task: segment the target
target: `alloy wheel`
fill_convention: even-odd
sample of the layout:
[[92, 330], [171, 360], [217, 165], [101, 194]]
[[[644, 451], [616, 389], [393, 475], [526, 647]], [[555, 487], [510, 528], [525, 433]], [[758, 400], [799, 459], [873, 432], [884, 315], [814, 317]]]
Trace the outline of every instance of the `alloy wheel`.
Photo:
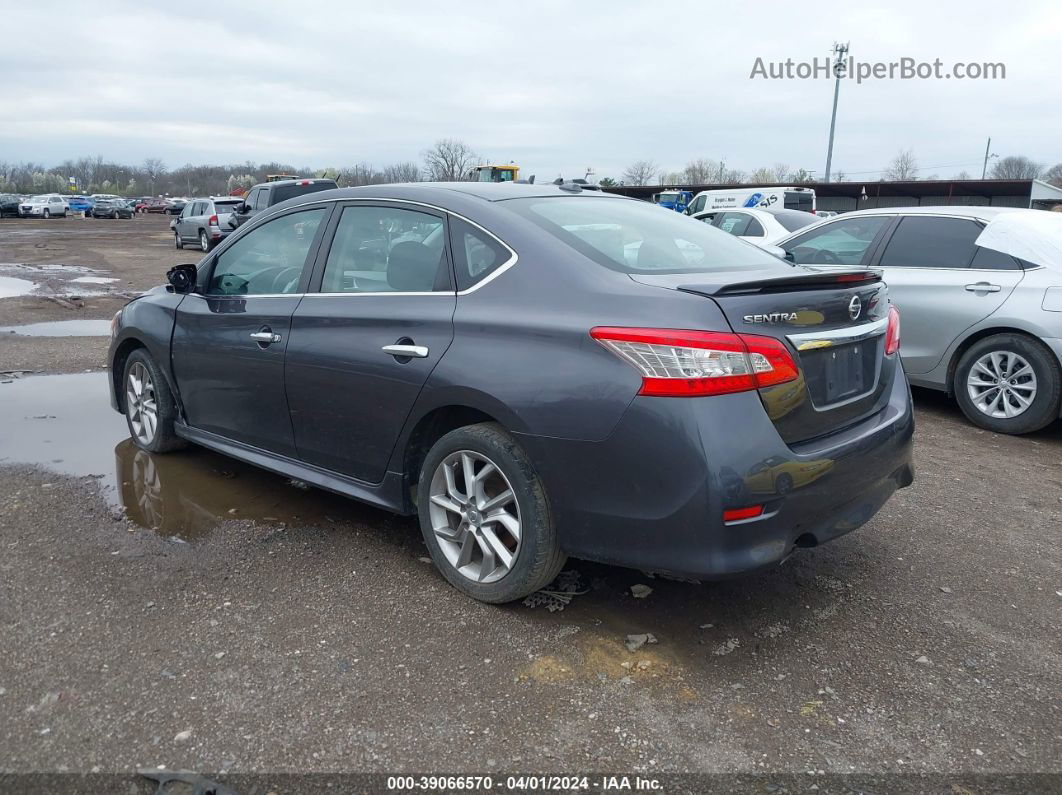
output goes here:
[[994, 418], [1009, 419], [1024, 413], [1034, 402], [1037, 392], [1036, 375], [1028, 361], [1017, 353], [1003, 350], [987, 353], [976, 360], [971, 367], [967, 379], [967, 389], [970, 400], [981, 413]]
[[132, 364], [127, 378], [126, 391], [126, 409], [130, 426], [136, 438], [141, 444], [148, 445], [154, 440], [158, 423], [158, 413], [156, 392], [150, 372], [142, 362], [137, 361]]
[[519, 505], [510, 483], [499, 467], [483, 454], [462, 449], [447, 456], [436, 469], [431, 481], [429, 515], [431, 526], [443, 554], [447, 560], [461, 575], [474, 582], [485, 583], [495, 582], [508, 574], [515, 562], [520, 548], [521, 526]]
[[200, 244], [202, 252], [209, 252], [209, 241], [205, 232], [200, 232]]

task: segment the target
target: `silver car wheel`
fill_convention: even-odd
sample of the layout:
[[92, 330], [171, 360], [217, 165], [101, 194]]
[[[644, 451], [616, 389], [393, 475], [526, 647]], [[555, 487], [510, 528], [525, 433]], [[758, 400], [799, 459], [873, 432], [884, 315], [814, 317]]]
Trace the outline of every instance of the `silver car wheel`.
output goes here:
[[158, 422], [157, 398], [152, 378], [148, 368], [140, 361], [133, 363], [128, 374], [126, 388], [126, 409], [130, 426], [137, 440], [144, 445], [150, 445], [155, 438]]
[[210, 247], [209, 245], [209, 241], [205, 232], [200, 232], [200, 247], [203, 252], [208, 252]]
[[1037, 384], [1035, 373], [1026, 359], [1011, 351], [993, 351], [982, 356], [973, 363], [967, 378], [967, 388], [969, 397], [974, 406], [985, 415], [995, 418], [1006, 419], [1019, 416], [1031, 406], [1036, 398]]
[[430, 523], [441, 550], [449, 563], [464, 577], [478, 583], [496, 582], [508, 574], [515, 562], [520, 548], [521, 530], [520, 513], [514, 490], [500, 468], [481, 453], [463, 450], [448, 455], [435, 470], [430, 486]]

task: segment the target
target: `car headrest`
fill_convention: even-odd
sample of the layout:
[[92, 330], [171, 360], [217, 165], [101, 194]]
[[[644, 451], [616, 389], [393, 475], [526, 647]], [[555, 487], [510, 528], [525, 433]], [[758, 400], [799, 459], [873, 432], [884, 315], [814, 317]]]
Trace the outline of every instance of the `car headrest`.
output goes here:
[[404, 241], [396, 244], [391, 248], [386, 272], [388, 285], [394, 290], [400, 292], [428, 292], [433, 291], [441, 257], [422, 243], [415, 241]]

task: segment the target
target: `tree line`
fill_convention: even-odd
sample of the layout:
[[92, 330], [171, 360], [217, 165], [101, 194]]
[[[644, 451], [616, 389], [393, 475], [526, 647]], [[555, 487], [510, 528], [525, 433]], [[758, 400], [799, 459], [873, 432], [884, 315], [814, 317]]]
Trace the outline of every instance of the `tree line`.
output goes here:
[[[344, 167], [309, 168], [280, 162], [203, 165], [186, 164], [170, 170], [160, 158], [148, 158], [137, 166], [115, 162], [99, 156], [70, 159], [51, 167], [35, 162], [0, 162], [0, 193], [112, 193], [125, 196], [183, 196], [228, 194], [261, 182], [270, 174], [285, 174], [334, 179], [342, 187], [400, 182], [468, 180], [472, 168], [486, 160], [464, 141], [446, 138], [423, 151], [419, 161], [409, 160], [378, 167], [367, 161]], [[780, 163], [746, 172], [712, 159], [702, 158], [689, 161], [681, 171], [668, 171], [649, 158], [635, 161], [622, 172], [619, 180], [605, 176], [600, 181], [601, 186], [638, 185], [764, 184], [804, 184], [817, 179], [812, 172]], [[993, 157], [986, 175], [994, 179], [1042, 179], [1062, 188], [1062, 163], [1049, 167], [1024, 156]], [[933, 167], [922, 168], [913, 150], [902, 150], [880, 171], [871, 174], [835, 172], [831, 181], [900, 181], [939, 178], [937, 174], [920, 175]], [[970, 173], [962, 170], [953, 179], [971, 179]]]

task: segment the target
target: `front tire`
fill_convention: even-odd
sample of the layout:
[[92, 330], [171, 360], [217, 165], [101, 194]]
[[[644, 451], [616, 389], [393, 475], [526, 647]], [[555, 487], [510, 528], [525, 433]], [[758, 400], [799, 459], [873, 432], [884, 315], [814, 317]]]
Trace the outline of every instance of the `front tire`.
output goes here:
[[185, 442], [176, 435], [173, 428], [177, 415], [176, 403], [165, 377], [153, 358], [146, 350], [141, 348], [132, 352], [126, 361], [122, 381], [124, 410], [131, 438], [138, 447], [153, 453], [161, 453], [185, 447]]
[[494, 422], [458, 428], [439, 439], [428, 453], [421, 469], [417, 501], [421, 530], [435, 565], [452, 585], [473, 598], [488, 603], [507, 603], [524, 597], [548, 585], [562, 569], [567, 557], [560, 547], [544, 486], [528, 457], [512, 436]]
[[50, 218], [50, 212], [48, 209], [44, 209], [42, 214], [42, 218], [46, 220]]
[[993, 432], [1009, 434], [1024, 434], [1040, 430], [1058, 418], [1062, 396], [1062, 369], [1053, 353], [1039, 340], [1020, 334], [997, 334], [978, 341], [963, 354], [955, 370], [953, 389], [961, 410], [972, 423]]

